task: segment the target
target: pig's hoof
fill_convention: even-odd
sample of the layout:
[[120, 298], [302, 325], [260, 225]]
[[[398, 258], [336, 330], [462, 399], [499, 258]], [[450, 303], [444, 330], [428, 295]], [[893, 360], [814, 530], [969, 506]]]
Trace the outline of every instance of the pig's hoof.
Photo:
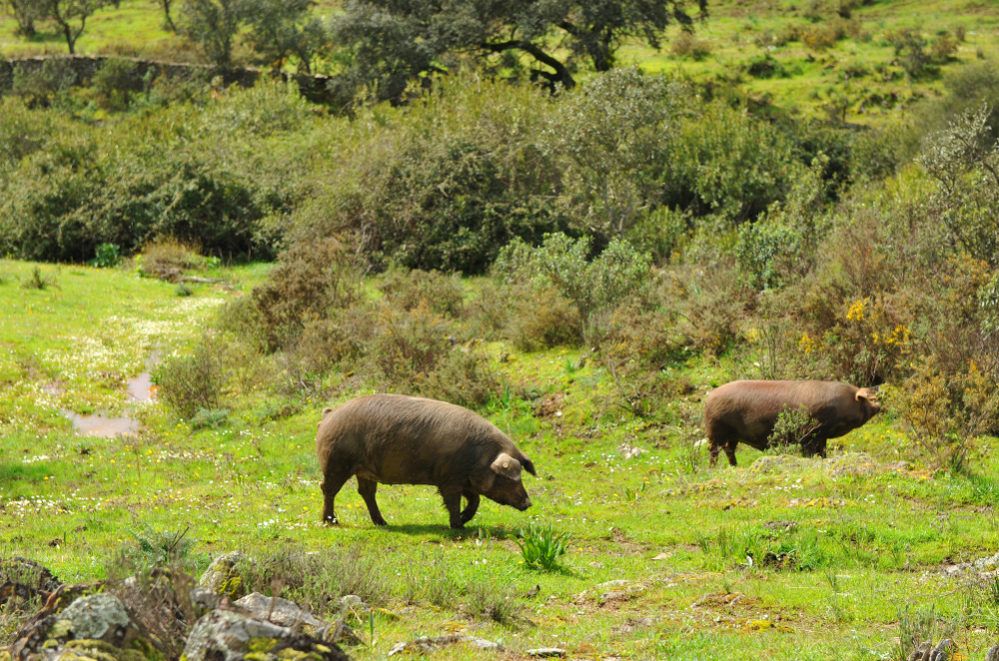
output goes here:
[[328, 526], [338, 526], [340, 521], [334, 516], [332, 517], [323, 517], [323, 523]]
[[374, 525], [383, 527], [388, 526], [388, 523], [382, 518], [378, 518], [380, 519], [373, 520]]

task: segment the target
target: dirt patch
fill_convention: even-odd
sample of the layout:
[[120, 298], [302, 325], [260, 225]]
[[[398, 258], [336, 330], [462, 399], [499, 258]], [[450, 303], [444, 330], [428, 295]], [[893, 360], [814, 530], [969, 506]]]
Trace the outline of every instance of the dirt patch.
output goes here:
[[789, 624], [795, 620], [786, 610], [765, 606], [758, 598], [738, 592], [720, 592], [706, 594], [692, 604], [689, 608], [715, 624], [746, 631], [761, 631], [771, 629], [783, 631], [791, 631]]

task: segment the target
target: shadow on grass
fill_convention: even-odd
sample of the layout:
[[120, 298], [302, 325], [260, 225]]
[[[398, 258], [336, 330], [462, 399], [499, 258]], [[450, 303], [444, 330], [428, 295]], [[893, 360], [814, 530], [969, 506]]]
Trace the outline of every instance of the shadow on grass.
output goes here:
[[429, 524], [404, 524], [398, 525], [390, 523], [384, 530], [391, 532], [397, 532], [410, 535], [435, 535], [451, 539], [514, 539], [518, 536], [515, 529], [504, 526], [480, 526], [470, 525], [463, 529], [452, 529], [446, 524], [435, 525]]
[[8, 464], [0, 463], [0, 484], [8, 485], [13, 482], [22, 481], [36, 482], [42, 480], [49, 472], [44, 463], [32, 464], [28, 465], [22, 464]]

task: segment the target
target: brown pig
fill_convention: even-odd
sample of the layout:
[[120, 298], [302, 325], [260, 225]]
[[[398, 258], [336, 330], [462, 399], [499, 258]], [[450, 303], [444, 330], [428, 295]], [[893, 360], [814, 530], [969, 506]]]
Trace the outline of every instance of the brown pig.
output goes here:
[[[481, 495], [522, 511], [530, 507], [531, 502], [521, 480], [522, 469], [536, 476], [534, 465], [505, 434], [482, 417], [463, 407], [436, 400], [398, 395], [379, 394], [354, 399], [334, 409], [326, 409], [317, 434], [317, 452], [323, 476], [322, 490], [324, 497], [323, 522], [337, 524], [333, 501], [347, 480], [356, 474], [359, 492], [366, 504], [372, 521], [377, 525], [387, 525], [379, 510], [375, 497], [377, 484], [423, 484], [437, 486], [448, 511], [452, 528], [460, 528], [475, 516]], [[467, 503], [464, 510], [459, 509], [463, 495]]]
[[735, 450], [739, 440], [757, 449], [766, 449], [779, 414], [786, 409], [802, 409], [814, 419], [816, 427], [803, 442], [803, 452], [807, 457], [816, 454], [825, 457], [827, 440], [841, 436], [863, 425], [881, 409], [872, 389], [855, 387], [846, 383], [823, 381], [733, 381], [708, 393], [705, 408], [705, 425], [709, 443], [711, 465], [715, 465], [719, 452], [724, 449], [730, 464], [736, 466]]

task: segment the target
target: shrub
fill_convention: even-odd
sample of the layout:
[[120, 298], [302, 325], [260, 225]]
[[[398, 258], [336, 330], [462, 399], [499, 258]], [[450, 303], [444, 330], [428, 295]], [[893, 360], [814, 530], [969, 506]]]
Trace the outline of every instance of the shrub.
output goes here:
[[292, 346], [308, 323], [323, 319], [334, 310], [347, 308], [361, 298], [360, 271], [354, 257], [338, 239], [326, 239], [321, 241], [295, 243], [281, 256], [268, 281], [253, 290], [253, 297], [256, 319], [266, 348], [271, 351]]
[[141, 253], [136, 259], [139, 273], [146, 277], [152, 277], [170, 282], [178, 282], [185, 271], [195, 268], [203, 261], [196, 248], [171, 238], [161, 238], [145, 245]]
[[509, 317], [505, 325], [506, 329], [505, 334], [516, 347], [523, 351], [535, 351], [560, 345], [575, 346], [581, 341], [582, 325], [579, 310], [572, 302], [553, 287], [525, 287], [507, 287], [503, 296]]
[[748, 61], [746, 65], [746, 72], [755, 78], [766, 79], [777, 77], [787, 77], [787, 71], [780, 62], [768, 53], [755, 57]]
[[129, 107], [134, 93], [142, 90], [142, 82], [136, 72], [136, 64], [128, 60], [116, 58], [110, 58], [105, 60], [95, 73], [91, 81], [98, 106], [108, 111], [123, 111]]
[[929, 73], [935, 73], [935, 69], [931, 66], [932, 58], [926, 50], [927, 46], [927, 41], [918, 31], [910, 29], [902, 29], [888, 34], [887, 39], [894, 49], [900, 65], [911, 79], [918, 79]]
[[34, 266], [29, 277], [20, 282], [23, 289], [44, 290], [53, 287], [58, 287], [55, 274], [44, 274], [38, 266]]
[[499, 380], [474, 344], [460, 344], [458, 331], [451, 323], [430, 311], [426, 306], [421, 305], [411, 310], [401, 311], [383, 305], [376, 316], [375, 333], [364, 346], [367, 377], [384, 390], [417, 394], [473, 407], [482, 405], [499, 391]]
[[64, 96], [76, 81], [76, 75], [69, 61], [59, 58], [54, 59], [47, 59], [38, 67], [23, 63], [15, 66], [13, 71], [12, 90], [13, 95], [21, 96], [30, 107], [48, 107]]
[[674, 56], [681, 57], [689, 57], [698, 61], [704, 59], [710, 54], [711, 50], [710, 44], [705, 41], [699, 39], [691, 32], [685, 31], [681, 31], [679, 35], [672, 40], [671, 47], [671, 51]]
[[544, 526], [532, 522], [527, 528], [520, 531], [516, 541], [521, 551], [524, 562], [528, 568], [546, 571], [557, 571], [561, 569], [560, 559], [567, 552], [569, 537], [568, 533], [555, 532], [551, 525]]
[[798, 409], [787, 407], [780, 411], [773, 430], [767, 439], [768, 447], [780, 451], [785, 451], [789, 448], [806, 447], [813, 433], [818, 430], [819, 424], [809, 413], [807, 407], [802, 406]]
[[894, 407], [900, 412], [909, 436], [915, 442], [927, 461], [935, 468], [948, 468], [961, 472], [966, 468], [972, 438], [999, 430], [999, 398], [996, 381], [982, 372], [974, 362], [970, 363], [962, 373], [945, 375], [933, 357], [920, 362], [911, 376], [896, 389], [892, 390]]
[[996, 232], [993, 220], [999, 212], [999, 145], [989, 143], [991, 136], [987, 122], [992, 110], [984, 105], [973, 111], [967, 111], [954, 120], [947, 128], [930, 136], [926, 141], [919, 161], [930, 175], [939, 183], [939, 188], [932, 200], [933, 209], [947, 231], [948, 239], [976, 258], [987, 261], [994, 266], [999, 265], [999, 236]]
[[661, 203], [663, 182], [668, 174], [663, 166], [675, 156], [670, 149], [675, 138], [677, 121], [685, 114], [691, 95], [687, 87], [658, 76], [644, 75], [634, 69], [619, 69], [603, 74], [568, 96], [554, 108], [541, 139], [544, 153], [550, 155], [559, 177], [559, 188], [556, 204], [560, 214], [572, 221], [575, 231], [592, 235], [601, 245], [620, 237]]
[[588, 260], [592, 244], [588, 238], [573, 239], [561, 233], [547, 235], [541, 247], [533, 248], [520, 241], [514, 241], [503, 249], [497, 261], [495, 273], [507, 283], [521, 283], [553, 287], [576, 307], [584, 331], [600, 334], [601, 317], [629, 295], [635, 293], [648, 274], [651, 260], [647, 255], [638, 252], [626, 241], [614, 239], [595, 259]]
[[739, 334], [741, 326], [753, 302], [753, 291], [731, 256], [712, 250], [706, 255], [689, 255], [685, 262], [667, 270], [656, 284], [658, 300], [672, 302], [670, 307], [676, 311], [677, 319], [676, 328], [686, 346], [702, 351], [718, 354], [730, 348]]
[[97, 246], [94, 257], [89, 264], [99, 268], [112, 268], [118, 265], [122, 260], [120, 249], [118, 245], [111, 243], [102, 243]]
[[375, 556], [357, 545], [334, 545], [320, 554], [280, 548], [240, 563], [238, 570], [247, 591], [257, 591], [267, 595], [282, 596], [292, 600], [320, 616], [338, 613], [340, 609], [340, 598], [349, 594], [358, 596], [368, 604], [384, 603], [389, 593], [384, 571], [379, 565]]
[[406, 270], [396, 269], [388, 272], [379, 287], [393, 306], [406, 310], [412, 310], [422, 305], [428, 308], [434, 313], [453, 318], [462, 316], [464, 304], [464, 293], [460, 279], [453, 275], [447, 276], [436, 271]]
[[750, 285], [758, 289], [776, 288], [782, 286], [784, 275], [792, 263], [801, 257], [803, 239], [799, 231], [778, 221], [768, 219], [769, 222], [746, 223], [739, 227], [736, 255], [740, 267], [750, 278]]
[[933, 60], [939, 63], [945, 63], [952, 60], [957, 52], [958, 48], [958, 40], [948, 32], [946, 32], [935, 39], [930, 48], [930, 53]]
[[515, 236], [536, 242], [544, 233], [564, 227], [564, 219], [551, 202], [560, 177], [551, 155], [538, 144], [541, 127], [553, 102], [528, 86], [512, 87], [504, 82], [486, 82], [459, 76], [435, 86], [435, 92], [404, 110], [387, 114], [384, 121], [346, 124], [337, 155], [314, 195], [294, 213], [295, 235], [305, 241], [355, 230], [370, 263], [380, 268], [392, 262], [407, 268], [475, 273], [486, 272], [500, 248]]
[[480, 580], [469, 583], [465, 591], [465, 605], [471, 615], [490, 620], [502, 625], [512, 625], [517, 614], [517, 606], [511, 589], [507, 586]]
[[733, 109], [719, 102], [705, 105], [696, 117], [684, 118], [677, 127], [664, 161], [667, 171], [663, 173], [659, 192], [661, 202], [670, 208], [686, 210], [697, 216], [715, 213], [739, 221], [756, 217], [775, 201], [783, 200], [804, 168], [795, 157], [795, 148], [785, 132], [774, 125], [755, 119], [746, 112]]
[[838, 20], [831, 20], [822, 24], [803, 28], [800, 33], [800, 39], [804, 45], [813, 50], [822, 50], [833, 47], [837, 42], [845, 36], [845, 27], [843, 23]]
[[693, 215], [682, 210], [661, 206], [653, 210], [640, 220], [630, 229], [625, 238], [640, 251], [647, 253], [652, 257], [654, 263], [659, 264], [672, 260], [682, 248], [694, 224]]
[[166, 405], [182, 418], [190, 420], [196, 417], [200, 411], [220, 410], [231, 371], [227, 358], [227, 344], [217, 335], [208, 334], [203, 337], [190, 354], [173, 356], [165, 360], [156, 370], [155, 380], [159, 388], [158, 393]]
[[685, 338], [676, 329], [676, 317], [661, 301], [632, 299], [617, 308], [609, 319], [607, 333], [602, 342], [597, 358], [607, 370], [613, 380], [618, 400], [633, 414], [642, 417], [663, 417], [670, 414], [678, 397], [688, 393], [688, 383], [671, 377], [668, 372], [671, 367], [687, 359], [690, 353]]

